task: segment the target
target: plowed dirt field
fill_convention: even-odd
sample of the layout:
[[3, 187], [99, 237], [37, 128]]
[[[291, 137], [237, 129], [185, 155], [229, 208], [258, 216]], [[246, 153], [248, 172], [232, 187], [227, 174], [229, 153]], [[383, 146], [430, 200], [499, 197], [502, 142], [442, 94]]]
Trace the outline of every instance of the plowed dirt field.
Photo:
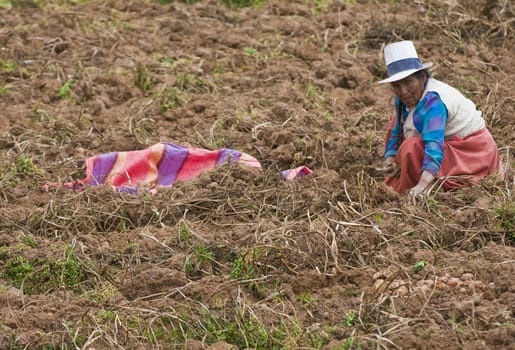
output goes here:
[[[515, 69], [514, 2], [501, 0], [361, 1], [260, 0], [258, 6], [234, 7], [236, 1], [0, 0], [0, 349], [515, 349], [515, 249], [514, 179]], [[380, 172], [387, 124], [393, 112], [393, 92], [376, 82], [386, 76], [381, 52], [385, 44], [402, 39], [413, 40], [423, 61], [434, 62], [433, 75], [459, 89], [478, 105], [499, 147], [506, 175], [504, 180], [487, 179], [477, 186], [454, 192], [433, 191], [425, 202], [415, 207], [385, 186]], [[89, 186], [80, 192], [60, 187], [43, 192], [42, 184], [84, 179], [85, 158], [109, 152], [143, 149], [160, 141], [212, 150], [226, 148], [244, 151], [261, 161], [262, 170], [226, 164], [152, 194], [144, 189], [135, 195], [118, 192], [108, 186]], [[305, 164], [314, 173], [286, 182], [277, 173]]]

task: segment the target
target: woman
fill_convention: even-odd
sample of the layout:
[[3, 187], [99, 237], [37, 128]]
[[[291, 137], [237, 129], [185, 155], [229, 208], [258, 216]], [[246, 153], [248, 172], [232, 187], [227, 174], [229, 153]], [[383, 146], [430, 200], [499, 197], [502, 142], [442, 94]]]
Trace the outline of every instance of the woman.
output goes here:
[[395, 115], [391, 122], [386, 141], [383, 169], [386, 183], [400, 193], [408, 192], [410, 198], [414, 199], [426, 194], [435, 179], [443, 177], [443, 188], [448, 190], [472, 185], [489, 174], [502, 171], [500, 163], [498, 149], [491, 135], [485, 126], [485, 122], [474, 103], [452, 87], [433, 78], [428, 70], [432, 65], [431, 61], [422, 65], [412, 41], [401, 41], [387, 45], [383, 51], [389, 77], [378, 83], [390, 83], [395, 95]]

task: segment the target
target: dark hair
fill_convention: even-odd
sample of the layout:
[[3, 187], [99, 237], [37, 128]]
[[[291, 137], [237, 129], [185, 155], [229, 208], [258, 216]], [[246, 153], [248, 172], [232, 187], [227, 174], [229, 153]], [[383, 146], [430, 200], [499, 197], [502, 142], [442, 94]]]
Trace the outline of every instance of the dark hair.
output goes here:
[[430, 78], [432, 76], [430, 71], [428, 69], [424, 69], [419, 71], [418, 71], [412, 74], [412, 76], [413, 76], [419, 80], [421, 80], [423, 75], [427, 76], [426, 77], [426, 78]]

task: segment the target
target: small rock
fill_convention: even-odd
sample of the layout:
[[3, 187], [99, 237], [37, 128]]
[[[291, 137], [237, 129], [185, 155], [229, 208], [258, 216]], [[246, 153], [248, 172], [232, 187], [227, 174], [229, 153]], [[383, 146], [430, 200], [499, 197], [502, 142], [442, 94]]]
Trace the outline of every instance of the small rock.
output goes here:
[[423, 286], [425, 285], [425, 281], [423, 280], [419, 280], [418, 282], [417, 280], [416, 286], [419, 287]]
[[382, 279], [377, 279], [374, 284], [374, 287], [376, 290], [381, 288], [384, 284], [385, 281]]
[[407, 296], [409, 292], [408, 288], [405, 286], [401, 286], [395, 290], [394, 295], [397, 296]]
[[384, 272], [379, 271], [379, 272], [374, 273], [373, 278], [373, 280], [384, 279], [387, 277]]
[[461, 282], [459, 278], [453, 277], [452, 277], [447, 280], [447, 285], [451, 287], [456, 287]]
[[473, 303], [473, 301], [471, 300], [468, 300], [464, 301], [456, 303], [456, 309], [462, 312], [465, 312], [472, 309]]
[[470, 286], [475, 290], [482, 290], [486, 287], [485, 286], [483, 282], [478, 280], [475, 280], [471, 282]]
[[422, 285], [418, 287], [417, 287], [416, 291], [417, 291], [425, 295], [430, 291], [430, 287], [426, 285]]
[[395, 280], [389, 285], [390, 290], [391, 289], [397, 289], [400, 285], [401, 287], [402, 282], [403, 281]]
[[474, 276], [470, 273], [464, 273], [463, 275], [462, 273], [461, 280], [464, 281], [468, 281], [472, 280]]
[[477, 48], [472, 44], [470, 44], [465, 47], [464, 52], [467, 57], [473, 57], [477, 55]]
[[423, 284], [429, 287], [433, 287], [435, 283], [435, 281], [434, 280], [426, 279], [427, 280], [422, 280]]

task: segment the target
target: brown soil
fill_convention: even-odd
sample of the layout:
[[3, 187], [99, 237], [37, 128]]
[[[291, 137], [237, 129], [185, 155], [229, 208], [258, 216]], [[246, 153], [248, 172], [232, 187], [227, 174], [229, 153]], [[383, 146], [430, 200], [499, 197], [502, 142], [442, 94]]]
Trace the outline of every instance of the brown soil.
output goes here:
[[[515, 262], [513, 161], [515, 100], [514, 3], [509, 1], [344, 1], [270, 0], [260, 7], [232, 9], [215, 0], [194, 3], [111, 0], [101, 1], [0, 1], [0, 56], [0, 349], [319, 349], [514, 349]], [[434, 75], [460, 89], [476, 102], [501, 150], [507, 177], [503, 183], [488, 179], [481, 185], [452, 193], [434, 192], [423, 206], [413, 206], [384, 186], [377, 167], [381, 166], [385, 129], [393, 108], [389, 88], [375, 84], [385, 74], [380, 50], [385, 43], [402, 38], [415, 40], [420, 56], [435, 63]], [[91, 187], [80, 193], [62, 189], [46, 193], [39, 189], [44, 182], [83, 179], [85, 157], [105, 152], [141, 149], [160, 141], [212, 149], [224, 147], [241, 150], [257, 157], [265, 168], [260, 172], [236, 166], [224, 166], [155, 194], [125, 195], [103, 187]], [[287, 183], [278, 178], [277, 171], [307, 164], [314, 173]]]

